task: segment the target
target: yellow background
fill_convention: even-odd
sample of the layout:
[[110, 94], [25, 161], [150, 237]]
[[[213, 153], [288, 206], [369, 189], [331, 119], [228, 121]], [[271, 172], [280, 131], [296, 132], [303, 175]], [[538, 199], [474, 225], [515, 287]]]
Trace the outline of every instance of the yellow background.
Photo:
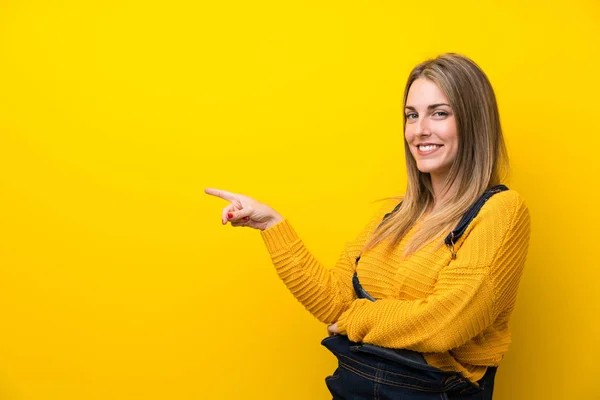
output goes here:
[[449, 50], [471, 56], [488, 73], [497, 93], [513, 170], [509, 185], [524, 196], [534, 218], [530, 253], [512, 326], [513, 344], [499, 371], [495, 400], [599, 399], [596, 368], [600, 354], [598, 231], [599, 71], [600, 7], [597, 1], [461, 1], [457, 2], [263, 1], [43, 1], [3, 0], [0, 11], [0, 398], [13, 400], [134, 399], [327, 399], [324, 377], [334, 370], [335, 361], [319, 343], [326, 328], [308, 314], [279, 281], [257, 231], [220, 226], [220, 210], [226, 203], [202, 194], [206, 185], [241, 192], [268, 203], [290, 219], [313, 253], [330, 266], [377, 206], [372, 200], [402, 192], [406, 184], [402, 143], [402, 91], [410, 68], [424, 59]]

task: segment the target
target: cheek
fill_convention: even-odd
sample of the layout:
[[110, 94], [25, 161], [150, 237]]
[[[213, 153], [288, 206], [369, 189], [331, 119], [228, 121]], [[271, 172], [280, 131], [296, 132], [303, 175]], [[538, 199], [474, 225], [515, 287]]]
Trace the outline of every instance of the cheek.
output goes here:
[[439, 126], [437, 131], [439, 136], [446, 144], [451, 147], [456, 147], [458, 143], [458, 137], [455, 124], [453, 123], [446, 123]]
[[410, 153], [414, 154], [416, 151], [412, 145], [409, 145], [413, 142], [414, 138], [414, 134], [411, 130], [407, 128], [405, 131], [404, 136], [406, 142], [408, 145]]
[[405, 128], [404, 138], [410, 143], [414, 138], [414, 128], [409, 124], [407, 124]]
[[444, 138], [444, 142], [445, 142], [448, 149], [448, 155], [449, 159], [453, 161], [455, 159], [458, 152], [458, 137], [455, 130], [451, 130], [447, 132]]

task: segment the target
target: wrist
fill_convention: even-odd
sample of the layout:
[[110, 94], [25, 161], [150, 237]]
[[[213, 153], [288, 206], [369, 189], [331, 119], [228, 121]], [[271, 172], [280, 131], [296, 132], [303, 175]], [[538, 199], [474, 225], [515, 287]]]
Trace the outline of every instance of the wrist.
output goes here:
[[263, 229], [260, 230], [266, 230], [272, 227], [280, 222], [284, 219], [280, 214], [273, 210], [272, 211], [272, 216], [269, 218], [265, 224]]

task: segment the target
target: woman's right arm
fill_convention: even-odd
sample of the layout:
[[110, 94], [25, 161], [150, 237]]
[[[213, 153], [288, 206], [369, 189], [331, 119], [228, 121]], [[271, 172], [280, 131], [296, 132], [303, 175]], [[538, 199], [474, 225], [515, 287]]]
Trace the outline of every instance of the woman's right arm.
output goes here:
[[334, 267], [330, 269], [325, 267], [310, 253], [289, 222], [270, 207], [246, 196], [214, 189], [206, 189], [205, 193], [219, 197], [231, 203], [223, 209], [222, 221], [225, 225], [228, 221], [234, 226], [246, 226], [261, 230], [261, 234], [278, 274], [293, 295], [319, 320], [328, 324], [335, 323], [356, 297], [352, 285], [355, 261], [368, 237], [380, 222], [381, 216], [377, 215], [362, 231], [357, 238], [347, 243], [345, 248]]
[[352, 285], [352, 276], [354, 272], [355, 260], [362, 248], [364, 234], [348, 243], [334, 266], [330, 269], [322, 265], [310, 252], [296, 233], [288, 220], [284, 219], [274, 226], [262, 232], [262, 236], [273, 263], [279, 276], [290, 291], [305, 307], [312, 314], [323, 323], [330, 324], [335, 323], [341, 314], [346, 311], [356, 297]]

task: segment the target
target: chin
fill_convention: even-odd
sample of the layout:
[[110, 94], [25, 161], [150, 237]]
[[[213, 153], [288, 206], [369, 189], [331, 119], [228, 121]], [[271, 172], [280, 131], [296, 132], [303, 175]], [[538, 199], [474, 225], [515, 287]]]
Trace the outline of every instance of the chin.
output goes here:
[[436, 166], [424, 165], [418, 165], [417, 163], [417, 168], [420, 172], [424, 173], [428, 173], [435, 172], [438, 168], [434, 167]]

